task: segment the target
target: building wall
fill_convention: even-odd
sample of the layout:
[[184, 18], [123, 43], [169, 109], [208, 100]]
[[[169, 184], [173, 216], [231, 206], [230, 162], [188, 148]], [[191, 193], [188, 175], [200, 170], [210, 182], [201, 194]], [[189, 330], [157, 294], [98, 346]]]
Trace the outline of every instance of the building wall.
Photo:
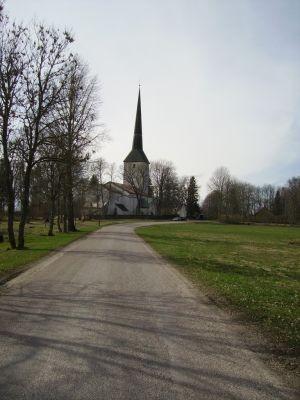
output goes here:
[[[136, 206], [136, 201], [135, 197], [116, 193], [112, 193], [111, 196], [108, 207], [108, 215], [133, 215], [135, 214]], [[124, 211], [119, 208], [116, 204], [121, 204], [126, 207], [128, 211]]]
[[[114, 215], [129, 215], [136, 215], [137, 205], [137, 200], [134, 194], [120, 188], [120, 186], [115, 186], [118, 185], [113, 183], [109, 190], [107, 187], [102, 187], [103, 199], [103, 204], [101, 197], [99, 200], [99, 209], [98, 209], [94, 193], [90, 192], [86, 192], [85, 207], [85, 214], [87, 215], [99, 212], [104, 212], [103, 209], [107, 207], [105, 214], [113, 216]], [[154, 202], [152, 197], [144, 196], [142, 201], [141, 215], [156, 215], [156, 210]], [[127, 211], [117, 206], [117, 204], [121, 204], [126, 207]]]
[[[108, 215], [136, 215], [137, 203], [137, 198], [133, 195], [123, 195], [115, 193], [112, 193], [109, 204], [108, 209]], [[149, 206], [141, 209], [141, 215], [156, 215], [154, 204], [152, 198], [145, 197], [145, 202]], [[119, 208], [116, 204], [121, 204], [125, 206], [128, 211], [124, 211]]]

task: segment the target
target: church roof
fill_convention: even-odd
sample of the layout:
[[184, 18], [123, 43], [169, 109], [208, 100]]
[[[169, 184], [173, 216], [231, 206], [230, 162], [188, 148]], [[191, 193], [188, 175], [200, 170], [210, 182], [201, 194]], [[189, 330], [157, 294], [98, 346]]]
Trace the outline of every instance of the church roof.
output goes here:
[[135, 193], [128, 183], [127, 184], [116, 182], [111, 182], [111, 181], [106, 183], [103, 185], [113, 192], [116, 192], [121, 194], [125, 194], [125, 192], [128, 194], [135, 194]]
[[140, 91], [139, 89], [139, 91], [136, 116], [134, 134], [132, 149], [125, 159], [124, 162], [144, 162], [149, 164], [149, 162], [143, 150], [142, 129], [141, 105]]
[[124, 162], [144, 162], [149, 164], [150, 163], [147, 158], [143, 150], [133, 149], [132, 149], [125, 159]]
[[[133, 195], [136, 196], [136, 194], [130, 184], [126, 183], [122, 183], [110, 181], [102, 185], [106, 188], [106, 189], [112, 192], [127, 196]], [[149, 194], [144, 193], [139, 193], [141, 194], [145, 197], [152, 197], [147, 195]]]

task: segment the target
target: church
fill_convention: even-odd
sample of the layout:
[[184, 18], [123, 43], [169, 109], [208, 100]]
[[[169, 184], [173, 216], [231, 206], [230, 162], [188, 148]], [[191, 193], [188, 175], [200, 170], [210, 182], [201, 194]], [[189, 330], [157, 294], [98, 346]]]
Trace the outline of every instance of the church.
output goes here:
[[124, 216], [141, 215], [150, 216], [156, 214], [155, 205], [151, 193], [149, 168], [150, 163], [143, 149], [142, 119], [141, 106], [141, 95], [139, 89], [137, 106], [132, 148], [124, 160], [123, 183], [113, 182], [108, 182], [103, 185], [103, 199], [102, 210], [109, 216]]

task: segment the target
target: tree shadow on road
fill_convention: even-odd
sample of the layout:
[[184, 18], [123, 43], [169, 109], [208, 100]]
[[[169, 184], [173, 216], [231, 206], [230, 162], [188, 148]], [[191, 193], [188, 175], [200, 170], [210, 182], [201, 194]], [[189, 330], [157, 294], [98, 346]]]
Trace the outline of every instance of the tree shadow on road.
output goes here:
[[173, 292], [156, 293], [145, 291], [105, 290], [100, 282], [83, 284], [37, 281], [5, 294], [0, 298], [0, 348], [1, 356], [0, 395], [1, 399], [15, 398], [24, 390], [27, 399], [68, 399], [75, 389], [74, 398], [88, 398], [94, 394], [98, 398], [108, 398], [109, 392], [112, 399], [184, 399], [272, 399], [282, 400], [291, 398], [293, 392], [285, 389], [263, 369], [260, 362], [245, 344], [243, 338], [237, 334], [233, 320], [228, 316], [215, 310], [212, 314], [212, 306], [208, 301], [199, 306], [193, 297], [175, 296]]

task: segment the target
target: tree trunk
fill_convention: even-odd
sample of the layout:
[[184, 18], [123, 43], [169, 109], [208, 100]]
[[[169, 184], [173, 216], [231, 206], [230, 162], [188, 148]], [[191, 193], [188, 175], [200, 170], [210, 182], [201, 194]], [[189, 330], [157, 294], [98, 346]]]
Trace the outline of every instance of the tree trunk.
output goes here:
[[61, 225], [61, 214], [60, 199], [60, 195], [58, 195], [57, 204], [57, 227], [59, 232], [62, 232]]
[[14, 201], [14, 194], [12, 194], [12, 198], [10, 200], [8, 195], [7, 205], [8, 203], [8, 219], [7, 223], [8, 231], [8, 236], [11, 248], [14, 249], [16, 248], [16, 241], [14, 231], [14, 214], [15, 210]]
[[71, 164], [70, 166], [70, 161], [67, 166], [67, 186], [66, 184], [67, 190], [67, 197], [66, 195], [68, 214], [68, 231], [73, 232], [77, 231], [76, 230], [74, 218], [74, 214], [73, 193], [73, 182]]
[[50, 210], [49, 225], [48, 236], [54, 236], [53, 230], [54, 226], [55, 210], [55, 198], [53, 198], [51, 199]]
[[[14, 231], [14, 225], [15, 203], [15, 195], [13, 185], [13, 175], [8, 154], [8, 148], [7, 141], [3, 139], [8, 137], [6, 134], [3, 134], [2, 137], [3, 155], [6, 181], [7, 201], [8, 221], [7, 225], [8, 231], [8, 236], [11, 248], [14, 249], [16, 248], [16, 241]], [[7, 121], [3, 121], [3, 132], [8, 129]]]
[[24, 249], [25, 241], [25, 226], [27, 221], [29, 209], [29, 204], [30, 184], [31, 168], [29, 165], [25, 171], [23, 192], [21, 202], [21, 215], [19, 227], [18, 242], [18, 249]]
[[66, 233], [68, 232], [67, 215], [65, 213], [63, 216], [63, 232]]
[[68, 232], [67, 214], [67, 210], [66, 197], [64, 193], [63, 200], [63, 232], [66, 233]]
[[74, 216], [74, 212], [73, 197], [72, 190], [69, 191], [67, 199], [68, 213], [68, 231], [73, 232], [77, 231], [76, 230]]
[[12, 183], [11, 178], [7, 178], [7, 201], [8, 219], [7, 224], [8, 232], [8, 236], [11, 248], [14, 249], [16, 248], [16, 242], [14, 230], [14, 222], [15, 204], [15, 200], [14, 191]]
[[136, 214], [138, 217], [141, 213], [141, 197], [138, 195], [136, 196], [137, 200]]

